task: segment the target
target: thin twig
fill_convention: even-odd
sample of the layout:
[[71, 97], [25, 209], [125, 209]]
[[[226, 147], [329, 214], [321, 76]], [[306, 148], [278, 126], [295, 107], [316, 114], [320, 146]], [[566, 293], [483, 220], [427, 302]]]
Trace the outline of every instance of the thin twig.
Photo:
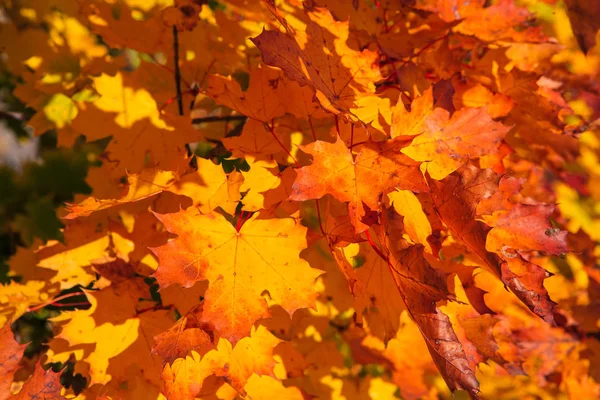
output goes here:
[[274, 118], [273, 120], [272, 118], [270, 126], [268, 123], [267, 125], [269, 128], [271, 134], [276, 141], [279, 145], [295, 163], [296, 168], [300, 168], [300, 166], [298, 162], [293, 156], [291, 153], [280, 140], [275, 133], [275, 127]]
[[[174, 58], [174, 74], [175, 78], [176, 92], [178, 104], [178, 112], [180, 116], [184, 116], [183, 99], [181, 84], [181, 73], [179, 63], [179, 47], [178, 32], [176, 26], [173, 26], [173, 36]], [[188, 157], [190, 157], [189, 165], [196, 170], [198, 167], [196, 158], [191, 156], [193, 156], [193, 152], [188, 142], [185, 145]]]
[[321, 214], [319, 204], [319, 199], [315, 199], [316, 205], [316, 209], [318, 218], [319, 226], [321, 232], [326, 239], [327, 237], [327, 235], [322, 225]]
[[313, 138], [316, 142], [317, 138], [312, 121], [310, 115], [308, 119], [308, 120], [311, 130]]
[[362, 141], [362, 142], [353, 143], [352, 145], [347, 148], [350, 149], [366, 143], [367, 143], [366, 141]]
[[181, 86], [181, 74], [179, 66], [179, 47], [178, 32], [176, 26], [173, 26], [173, 35], [174, 57], [174, 72], [178, 105], [178, 111], [180, 116], [184, 116], [183, 102]]
[[387, 263], [390, 268], [391, 264], [388, 257], [384, 254], [374, 242], [371, 236], [369, 230], [365, 231], [365, 235], [367, 239], [368, 242], [375, 252]]
[[242, 121], [248, 118], [247, 117], [243, 115], [231, 115], [227, 116], [215, 116], [203, 117], [192, 119], [192, 124], [197, 124], [215, 122], [241, 121]]
[[80, 296], [85, 296], [85, 293], [81, 292], [72, 292], [56, 297], [36, 306], [30, 307], [26, 310], [29, 312], [32, 312], [40, 309], [50, 305], [67, 307], [72, 306], [78, 305], [89, 304], [90, 303], [82, 303], [62, 304], [57, 302], [64, 300], [68, 298]]

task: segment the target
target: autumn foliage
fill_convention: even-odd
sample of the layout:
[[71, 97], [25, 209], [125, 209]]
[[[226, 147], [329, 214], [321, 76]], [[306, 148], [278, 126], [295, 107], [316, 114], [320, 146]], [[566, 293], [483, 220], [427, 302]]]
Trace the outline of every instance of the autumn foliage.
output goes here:
[[[0, 34], [1, 66], [12, 85], [11, 94], [28, 109], [20, 123], [39, 135], [53, 135], [58, 147], [84, 155], [76, 170], [82, 182], [44, 205], [55, 218], [55, 235], [36, 228], [37, 220], [2, 214], [8, 221], [3, 227], [19, 240], [8, 259], [9, 271], [0, 292], [0, 398], [160, 399], [410, 399], [466, 398], [507, 399], [595, 399], [600, 397], [600, 94], [600, 5], [582, 0], [288, 0], [147, 0], [15, 0], [5, 2]], [[49, 333], [28, 350], [22, 320], [36, 317]], [[56, 171], [43, 180], [66, 186], [73, 178]], [[36, 215], [36, 207], [25, 208], [24, 215]]]

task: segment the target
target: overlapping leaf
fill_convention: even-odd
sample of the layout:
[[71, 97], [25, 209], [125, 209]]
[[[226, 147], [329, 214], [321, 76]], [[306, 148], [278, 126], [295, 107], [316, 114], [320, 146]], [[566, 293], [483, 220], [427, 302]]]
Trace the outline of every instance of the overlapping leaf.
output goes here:
[[410, 145], [404, 148], [402, 152], [417, 161], [425, 162], [427, 171], [433, 179], [442, 179], [457, 169], [468, 160], [495, 153], [509, 128], [491, 119], [485, 108], [475, 109], [463, 109], [456, 112], [450, 117], [446, 110], [437, 107], [423, 122], [423, 132], [412, 141]]
[[377, 211], [381, 194], [395, 187], [411, 190], [420, 191], [425, 190], [424, 182], [416, 164], [399, 152], [407, 144], [399, 139], [382, 143], [369, 142], [361, 147], [355, 159], [352, 153], [338, 136], [334, 143], [320, 141], [304, 146], [302, 149], [313, 156], [313, 163], [300, 169], [297, 177], [292, 188], [291, 200], [299, 200], [318, 199], [329, 193], [342, 202], [349, 202], [349, 213], [357, 232], [365, 230], [368, 224], [365, 218], [369, 211]]
[[298, 81], [302, 86], [307, 85], [315, 89], [317, 97], [326, 110], [336, 113], [351, 113], [351, 109], [355, 108], [357, 99], [362, 95], [374, 93], [374, 82], [380, 79], [380, 73], [375, 66], [376, 54], [367, 50], [359, 52], [349, 47], [346, 42], [349, 36], [348, 23], [335, 21], [326, 9], [315, 9], [309, 13], [310, 20], [304, 33], [296, 31], [295, 35], [287, 34], [275, 31], [265, 31], [252, 40], [261, 51], [265, 63], [282, 69], [289, 78]]
[[312, 306], [317, 295], [313, 288], [314, 281], [320, 273], [299, 257], [299, 253], [306, 245], [305, 230], [291, 218], [265, 219], [256, 214], [238, 230], [222, 216], [214, 213], [202, 215], [194, 207], [176, 214], [156, 215], [169, 231], [179, 236], [174, 240], [153, 250], [159, 259], [159, 267], [155, 276], [161, 288], [177, 283], [184, 287], [192, 287], [197, 281], [208, 280], [209, 286], [205, 296], [203, 318], [215, 326], [222, 336], [235, 342], [247, 335], [255, 321], [269, 316], [267, 304], [262, 295], [266, 291], [273, 302], [280, 305], [291, 314], [299, 308]]
[[[150, 298], [148, 287], [140, 278], [123, 281], [95, 293], [91, 292], [85, 293], [92, 306], [87, 310], [78, 310], [65, 313], [58, 318], [56, 322], [62, 322], [62, 331], [51, 344], [50, 362], [66, 362], [74, 348], [88, 345], [93, 349], [88, 352], [76, 352], [77, 360], [85, 362], [92, 385], [96, 383], [105, 384], [118, 377], [124, 377], [131, 366], [143, 362], [143, 377], [154, 386], [160, 386], [160, 377], [161, 367], [160, 357], [151, 354], [152, 345], [151, 338], [170, 327], [174, 319], [164, 310], [152, 310], [142, 313], [137, 312], [150, 305], [137, 300]], [[68, 346], [64, 346], [64, 341], [68, 342]]]

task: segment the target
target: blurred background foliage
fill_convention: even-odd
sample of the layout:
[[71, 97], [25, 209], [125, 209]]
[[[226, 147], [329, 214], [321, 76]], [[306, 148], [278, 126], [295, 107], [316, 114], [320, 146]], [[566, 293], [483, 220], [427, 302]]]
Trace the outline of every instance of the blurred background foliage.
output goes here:
[[85, 180], [89, 166], [97, 162], [95, 156], [103, 150], [101, 144], [86, 144], [81, 140], [71, 149], [57, 147], [55, 131], [49, 130], [36, 139], [31, 139], [31, 133], [24, 122], [32, 115], [31, 111], [10, 93], [14, 87], [13, 78], [8, 73], [2, 72], [0, 76], [0, 93], [2, 93], [0, 119], [0, 185], [2, 192], [0, 199], [0, 282], [6, 283], [13, 279], [18, 280], [18, 276], [10, 276], [7, 261], [16, 252], [17, 246], [31, 245], [36, 238], [45, 241], [54, 239], [60, 241], [62, 225], [55, 210], [66, 202], [72, 201], [75, 194], [83, 194], [90, 193], [90, 189]]

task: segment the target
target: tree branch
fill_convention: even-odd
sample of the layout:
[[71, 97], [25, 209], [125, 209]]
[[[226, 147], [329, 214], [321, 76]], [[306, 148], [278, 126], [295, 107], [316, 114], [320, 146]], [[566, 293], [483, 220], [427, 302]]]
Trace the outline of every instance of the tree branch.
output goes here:
[[212, 116], [206, 117], [196, 118], [192, 120], [192, 124], [196, 124], [214, 122], [242, 121], [248, 118], [247, 117], [243, 115], [231, 115], [227, 116]]
[[181, 74], [179, 66], [179, 49], [178, 32], [176, 26], [173, 26], [173, 38], [174, 44], [173, 42], [174, 50], [174, 66], [176, 90], [178, 105], [178, 111], [180, 116], [184, 116], [183, 106], [183, 102], [181, 86]]
[[[173, 36], [174, 58], [174, 67], [175, 77], [176, 91], [178, 106], [178, 111], [180, 116], [184, 115], [183, 103], [183, 99], [181, 87], [181, 73], [179, 65], [179, 47], [178, 32], [176, 26], [173, 26]], [[192, 168], [197, 169], [197, 161], [195, 157], [192, 157], [194, 153], [193, 152], [188, 142], [185, 146], [187, 153], [190, 158], [189, 164]]]

